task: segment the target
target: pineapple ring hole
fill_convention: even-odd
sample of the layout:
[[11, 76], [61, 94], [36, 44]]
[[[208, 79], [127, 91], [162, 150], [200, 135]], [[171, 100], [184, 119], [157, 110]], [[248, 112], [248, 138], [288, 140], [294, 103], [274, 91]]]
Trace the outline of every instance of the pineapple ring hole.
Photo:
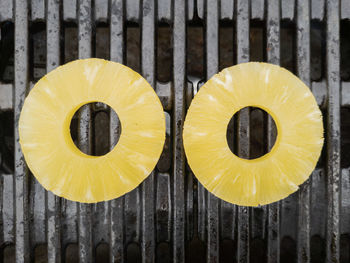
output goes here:
[[[104, 103], [100, 102], [93, 102], [82, 105], [74, 114], [71, 120], [70, 125], [70, 134], [73, 141], [76, 147], [82, 152], [88, 155], [93, 156], [102, 156], [112, 151], [115, 146], [118, 142], [120, 137], [121, 131], [121, 127], [117, 113], [108, 105]], [[92, 139], [91, 144], [91, 152], [87, 152], [84, 148], [80, 147], [78, 140], [79, 116], [82, 109], [88, 107], [91, 113], [90, 124], [91, 130], [90, 130]], [[109, 134], [110, 120], [112, 117], [116, 118], [119, 124], [118, 129], [114, 143], [110, 147], [110, 138]]]
[[[241, 158], [250, 160], [259, 158], [265, 155], [270, 152], [276, 141], [277, 135], [277, 131], [276, 124], [274, 120], [271, 115], [261, 108], [257, 107], [245, 107], [235, 113], [230, 120], [228, 126], [227, 125], [226, 137], [228, 145], [232, 153]], [[238, 148], [239, 136], [238, 129], [239, 117], [242, 112], [243, 115], [248, 114], [249, 122], [249, 127], [247, 127], [247, 123], [244, 123], [241, 128], [248, 132], [250, 134], [249, 139], [249, 152], [248, 157], [244, 156], [239, 156], [238, 152]], [[268, 116], [270, 116], [272, 121], [271, 122], [272, 129], [271, 130], [271, 148], [268, 147], [268, 136], [270, 136], [268, 129]]]

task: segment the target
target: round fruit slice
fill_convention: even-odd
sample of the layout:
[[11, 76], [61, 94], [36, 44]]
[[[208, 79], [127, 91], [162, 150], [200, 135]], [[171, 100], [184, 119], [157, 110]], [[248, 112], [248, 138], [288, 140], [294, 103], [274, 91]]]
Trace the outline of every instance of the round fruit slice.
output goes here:
[[[72, 62], [57, 68], [39, 80], [26, 99], [21, 114], [19, 122], [19, 130], [20, 142], [25, 159], [30, 169], [39, 182], [48, 190], [59, 196], [75, 201], [90, 203], [109, 200], [120, 196], [137, 187], [151, 172], [155, 166], [161, 154], [165, 138], [165, 120], [162, 106], [155, 92], [145, 79], [129, 68], [120, 64], [99, 59], [86, 59]], [[118, 115], [122, 126], [122, 131], [117, 145], [108, 153], [102, 156], [94, 156], [86, 155], [77, 148], [72, 140], [70, 133], [70, 123], [74, 114], [81, 106], [93, 102], [102, 102], [113, 108]]]
[[[184, 125], [183, 137], [185, 150], [189, 165], [196, 176], [206, 189], [218, 197], [230, 203], [246, 206], [254, 206], [272, 203], [286, 197], [297, 190], [299, 185], [307, 179], [315, 167], [323, 145], [323, 129], [322, 116], [314, 97], [307, 86], [299, 79], [287, 70], [271, 64], [253, 62], [241, 64], [225, 69], [211, 78], [199, 91], [190, 105]], [[232, 116], [238, 111], [247, 106], [259, 107], [271, 115], [277, 126], [277, 136], [275, 144], [269, 153], [259, 158], [250, 160], [240, 158], [232, 153], [228, 146], [226, 136], [227, 126]]]

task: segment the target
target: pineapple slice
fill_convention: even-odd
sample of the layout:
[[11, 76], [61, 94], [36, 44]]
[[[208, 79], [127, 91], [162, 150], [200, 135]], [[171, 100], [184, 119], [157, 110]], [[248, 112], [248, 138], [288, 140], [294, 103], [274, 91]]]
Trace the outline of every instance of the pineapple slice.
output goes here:
[[[299, 185], [303, 183], [310, 175], [315, 167], [323, 145], [323, 129], [322, 116], [314, 97], [308, 87], [299, 79], [288, 71], [278, 66], [264, 63], [250, 62], [227, 68], [214, 76], [202, 87], [193, 100], [188, 111], [184, 125], [183, 136], [185, 152], [190, 166], [195, 175], [205, 188], [218, 197], [230, 203], [245, 206], [255, 206], [267, 204], [277, 201], [286, 197], [297, 190]], [[278, 133], [275, 144], [269, 153], [259, 158], [250, 160], [240, 158], [232, 153], [228, 146], [226, 136], [227, 126], [232, 116], [238, 111], [247, 106], [259, 107], [269, 113], [275, 121]]]
[[[88, 203], [110, 200], [118, 197], [136, 188], [153, 170], [161, 154], [165, 138], [165, 119], [162, 106], [155, 92], [145, 79], [129, 68], [120, 64], [99, 59], [86, 59], [75, 61], [59, 67], [39, 80], [26, 99], [24, 103], [19, 122], [19, 133], [21, 147], [26, 161], [30, 169], [38, 181], [47, 189], [58, 195], [70, 200]], [[86, 155], [77, 148], [72, 140], [70, 133], [70, 123], [74, 114], [82, 105], [96, 101], [105, 103], [115, 110], [121, 122], [122, 130], [118, 143], [110, 152], [102, 156], [94, 156]]]

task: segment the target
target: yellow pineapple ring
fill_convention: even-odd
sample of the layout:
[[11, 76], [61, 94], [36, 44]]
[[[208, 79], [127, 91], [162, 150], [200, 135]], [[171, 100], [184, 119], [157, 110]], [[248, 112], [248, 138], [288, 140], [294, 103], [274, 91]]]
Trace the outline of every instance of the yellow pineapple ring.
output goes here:
[[[165, 138], [165, 120], [162, 106], [155, 92], [145, 79], [129, 68], [120, 64], [100, 59], [84, 59], [69, 63], [57, 68], [39, 80], [26, 99], [24, 103], [19, 122], [19, 130], [20, 142], [25, 159], [30, 169], [39, 182], [48, 190], [59, 196], [75, 201], [90, 203], [114, 199], [136, 188], [153, 170], [161, 154]], [[122, 128], [121, 135], [117, 144], [110, 152], [102, 156], [94, 156], [86, 155], [77, 148], [72, 140], [70, 133], [70, 123], [74, 114], [82, 105], [96, 101], [105, 103], [115, 110], [119, 117]]]
[[[193, 100], [188, 111], [184, 125], [183, 136], [185, 152], [190, 166], [195, 175], [205, 188], [218, 197], [230, 203], [246, 206], [253, 206], [262, 205], [274, 202], [286, 197], [297, 190], [299, 185], [307, 179], [315, 167], [323, 145], [323, 129], [322, 116], [314, 97], [308, 87], [299, 79], [290, 72], [278, 66], [264, 63], [250, 62], [227, 68], [214, 76], [202, 87]], [[269, 153], [259, 158], [250, 160], [240, 158], [232, 153], [228, 146], [226, 136], [227, 126], [232, 116], [238, 111], [247, 106], [259, 107], [269, 113], [275, 121], [278, 133], [275, 144]]]

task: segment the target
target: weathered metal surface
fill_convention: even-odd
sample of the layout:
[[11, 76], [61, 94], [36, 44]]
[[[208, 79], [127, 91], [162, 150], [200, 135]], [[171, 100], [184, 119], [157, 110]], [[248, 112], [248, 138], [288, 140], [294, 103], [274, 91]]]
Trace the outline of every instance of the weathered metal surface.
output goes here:
[[[296, 23], [297, 59], [297, 76], [308, 86], [310, 86], [310, 14], [310, 2], [299, 0], [296, 3]], [[310, 262], [310, 187], [313, 175], [300, 187], [299, 194], [298, 226], [297, 249], [297, 262]]]
[[8, 110], [12, 110], [13, 108], [13, 85], [11, 84], [1, 84], [0, 87], [0, 110], [4, 110], [2, 111]]
[[186, 1], [184, 0], [174, 1], [173, 20], [173, 55], [174, 97], [172, 117], [173, 133], [173, 143], [172, 160], [173, 168], [172, 168], [174, 201], [173, 224], [173, 234], [172, 232], [173, 243], [172, 247], [174, 252], [173, 257], [173, 262], [184, 262], [185, 256], [185, 173], [185, 158], [182, 141], [182, 130], [185, 113], [185, 96], [186, 74], [185, 70], [186, 56], [186, 19], [185, 15]]
[[[250, 54], [249, 51], [249, 35], [250, 7], [249, 2], [242, 0], [236, 0], [236, 27], [237, 63], [241, 63], [248, 62]], [[238, 206], [237, 233], [237, 262], [249, 262], [249, 246], [250, 248], [249, 239], [249, 208], [247, 207]], [[249, 119], [249, 109], [247, 108], [241, 110], [238, 116], [238, 155], [243, 158], [249, 158], [250, 138]]]
[[12, 20], [13, 18], [13, 5], [14, 1], [12, 0], [4, 0], [0, 1], [0, 22], [3, 22], [8, 20]]
[[322, 20], [324, 19], [325, 1], [326, 0], [311, 0], [312, 7], [311, 11], [311, 15], [312, 19]]
[[[79, 261], [82, 263], [94, 261], [92, 234], [92, 204], [77, 203], [78, 207], [78, 229], [79, 237], [78, 235], [79, 249]], [[78, 0], [78, 55], [80, 59], [89, 58], [92, 54], [92, 11], [91, 0]], [[88, 104], [80, 108], [78, 127], [78, 143], [81, 150], [87, 153], [91, 153], [92, 142], [91, 127], [91, 110]]]
[[14, 100], [14, 114], [15, 134], [14, 138], [15, 142], [15, 167], [14, 174], [15, 186], [14, 190], [15, 202], [15, 228], [16, 262], [22, 263], [29, 262], [30, 255], [29, 232], [29, 228], [28, 215], [29, 211], [28, 204], [28, 184], [29, 176], [22, 151], [19, 144], [18, 124], [21, 110], [28, 88], [28, 35], [28, 2], [18, 0], [14, 2], [15, 22], [15, 58]]
[[[219, 64], [219, 34], [218, 27], [219, 14], [218, 1], [214, 0], [206, 0], [206, 8], [205, 12], [206, 22], [206, 40], [205, 38], [206, 46], [206, 78], [208, 79], [218, 72]], [[219, 236], [219, 204], [220, 200], [210, 192], [206, 191], [207, 199], [207, 223], [207, 235], [206, 239], [207, 245], [207, 262], [219, 262], [219, 249], [220, 245]]]
[[[1, 232], [0, 239], [3, 246], [14, 243], [17, 262], [33, 262], [35, 246], [46, 243], [48, 263], [64, 261], [67, 244], [79, 244], [80, 262], [91, 262], [95, 260], [95, 249], [101, 243], [109, 244], [109, 262], [127, 262], [129, 243], [138, 244], [143, 263], [159, 261], [158, 245], [162, 242], [168, 243], [171, 262], [184, 262], [191, 252], [186, 248], [194, 240], [200, 240], [205, 247], [207, 262], [219, 262], [225, 254], [222, 250], [224, 240], [233, 240], [232, 252], [239, 262], [249, 262], [254, 256], [252, 247], [255, 240], [261, 240], [266, 243], [264, 247], [264, 261], [279, 262], [283, 253], [283, 242], [287, 237], [295, 242], [295, 262], [311, 262], [313, 237], [318, 236], [325, 244], [327, 262], [339, 262], [341, 253], [340, 236], [349, 234], [349, 168], [340, 168], [340, 107], [350, 107], [350, 83], [340, 79], [340, 43], [339, 26], [341, 19], [349, 19], [348, 1], [344, 0], [286, 0], [280, 1], [240, 0], [202, 1], [110, 0], [99, 1], [83, 0], [62, 1], [56, 0], [14, 1], [2, 0], [0, 4], [0, 22], [11, 21], [15, 26], [14, 47], [14, 81], [0, 82], [0, 113], [14, 111], [14, 140], [15, 168], [13, 174], [1, 174], [0, 192]], [[111, 60], [125, 64], [126, 28], [129, 22], [141, 27], [141, 73], [155, 89], [166, 112], [167, 126], [167, 138], [166, 149], [154, 172], [140, 187], [120, 198], [95, 205], [85, 205], [61, 199], [44, 190], [27, 171], [18, 141], [18, 119], [25, 96], [34, 83], [30, 78], [30, 36], [28, 24], [37, 21], [46, 23], [46, 72], [50, 71], [62, 63], [61, 40], [64, 22], [70, 22], [78, 28], [78, 49], [79, 59], [94, 56], [95, 26], [100, 22], [109, 29], [110, 44], [107, 48]], [[201, 186], [186, 166], [182, 143], [182, 127], [186, 110], [198, 88], [199, 80], [187, 85], [186, 66], [187, 42], [187, 21], [196, 18], [196, 25], [203, 25], [205, 53], [204, 73], [206, 80], [216, 73], [220, 67], [219, 54], [219, 20], [234, 21], [224, 25], [235, 27], [233, 48], [237, 63], [250, 61], [250, 21], [259, 20], [264, 22], [264, 56], [269, 63], [281, 64], [281, 48], [280, 25], [281, 19], [290, 20], [295, 30], [296, 73], [311, 89], [325, 114], [326, 124], [326, 150], [327, 160], [322, 162], [297, 193], [277, 203], [257, 208], [238, 207], [217, 199]], [[172, 37], [172, 77], [169, 83], [161, 83], [156, 78], [156, 30], [158, 21], [170, 23]], [[312, 19], [325, 22], [326, 52], [325, 76], [318, 81], [310, 81], [310, 26]], [[239, 155], [249, 156], [249, 112], [241, 113], [236, 131]], [[80, 113], [80, 144], [87, 152], [91, 146], [90, 123], [90, 111], [86, 109]], [[120, 133], [120, 125], [117, 114], [110, 114], [109, 138], [110, 148], [114, 146]], [[268, 137], [268, 147], [272, 146], [272, 137]], [[273, 129], [269, 119], [268, 130]]]
[[295, 9], [296, 1], [298, 0], [281, 0], [281, 15], [282, 19], [294, 20]]
[[[270, 63], [280, 65], [280, 13], [279, 11], [281, 7], [280, 1], [275, 0], [273, 1], [269, 1], [267, 5], [267, 16], [266, 20], [267, 34], [267, 61]], [[268, 262], [280, 262], [280, 202], [275, 202], [277, 203], [270, 204], [265, 211], [267, 214], [268, 229], [267, 232], [267, 258]], [[268, 116], [268, 121], [267, 125], [268, 133], [268, 149], [271, 149], [273, 145], [272, 140], [272, 120], [271, 116]]]
[[254, 19], [263, 20], [265, 16], [265, 5], [264, 0], [251, 0], [251, 19]]
[[[155, 261], [155, 251], [156, 247], [155, 232], [155, 218], [154, 214], [155, 204], [155, 191], [156, 171], [153, 171], [141, 185], [141, 201], [142, 205], [141, 220], [141, 254], [143, 263]], [[156, 84], [155, 75], [155, 23], [156, 5], [155, 0], [142, 0], [141, 15], [142, 30], [141, 35], [141, 48], [142, 52], [141, 57], [141, 70], [143, 76], [153, 88]]]
[[340, 105], [340, 52], [339, 33], [340, 25], [339, 21], [340, 9], [340, 0], [327, 0], [326, 5], [326, 63], [327, 63], [326, 78], [328, 89], [328, 94], [327, 113], [326, 117], [327, 121], [326, 141], [327, 145], [327, 198], [328, 203], [327, 218], [327, 242], [326, 246], [327, 262], [339, 262], [339, 245], [340, 237], [339, 232], [340, 190]]
[[[124, 197], [109, 201], [110, 216], [110, 226], [108, 230], [110, 231], [110, 262], [124, 262], [125, 256], [124, 224]], [[110, 59], [115, 62], [124, 63], [124, 20], [125, 8], [123, 0], [109, 0], [110, 8], [110, 19], [109, 17], [110, 25]], [[116, 139], [119, 138], [120, 132], [120, 123], [117, 115], [110, 113], [110, 149], [117, 143]]]
[[[47, 4], [46, 25], [47, 25], [46, 34], [47, 43], [46, 46], [47, 50], [46, 63], [46, 71], [49, 72], [57, 67], [60, 63], [60, 47], [59, 43], [60, 39], [60, 4], [59, 0], [49, 0], [45, 3]], [[61, 262], [61, 251], [62, 247], [61, 242], [61, 230], [60, 217], [61, 213], [60, 208], [60, 198], [56, 196], [51, 192], [47, 192], [47, 248], [48, 262]]]

